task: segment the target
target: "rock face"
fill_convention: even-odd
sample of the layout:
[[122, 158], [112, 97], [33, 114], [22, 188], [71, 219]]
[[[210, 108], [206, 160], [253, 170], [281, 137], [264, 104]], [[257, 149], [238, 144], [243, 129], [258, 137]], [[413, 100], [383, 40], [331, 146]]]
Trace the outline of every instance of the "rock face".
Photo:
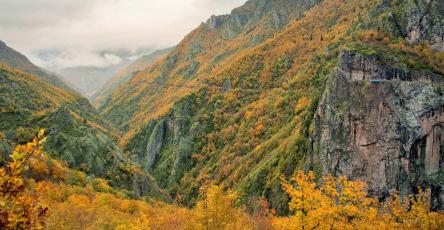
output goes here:
[[440, 0], [383, 0], [379, 6], [377, 11], [374, 17], [378, 17], [383, 20], [379, 22], [378, 26], [383, 27], [388, 31], [390, 31], [393, 36], [405, 38], [409, 43], [413, 44], [420, 43], [427, 40], [434, 50], [444, 50], [444, 1]]
[[191, 96], [182, 100], [171, 112], [159, 119], [152, 121], [142, 129], [138, 135], [127, 144], [126, 151], [131, 152], [133, 156], [134, 161], [138, 162], [145, 170], [151, 173], [158, 180], [160, 187], [167, 187], [177, 184], [187, 170], [192, 167], [191, 157], [192, 153], [193, 137], [196, 133], [205, 133], [195, 129], [199, 127], [193, 119], [193, 116], [196, 112], [192, 105], [195, 104], [195, 97]]
[[212, 16], [208, 19], [206, 23], [211, 30], [219, 30], [225, 39], [232, 39], [246, 30], [253, 30], [259, 21], [267, 27], [274, 29], [281, 29], [292, 19], [301, 17], [304, 11], [312, 7], [317, 4], [320, 0], [280, 0], [276, 1], [262, 0], [249, 0], [243, 6], [233, 10], [230, 15]]
[[398, 1], [401, 6], [398, 11], [394, 11], [393, 18], [399, 30], [410, 43], [416, 43], [421, 41], [428, 40], [435, 49], [442, 50], [444, 49], [444, 1], [440, 0], [405, 0], [401, 1]]
[[444, 182], [441, 177], [444, 167], [444, 141], [443, 137], [444, 115], [444, 77], [425, 71], [412, 70], [394, 60], [382, 62], [377, 56], [366, 56], [356, 52], [347, 51], [340, 54], [338, 65], [336, 69], [329, 79], [322, 99], [315, 116], [315, 128], [313, 164], [326, 172], [336, 175], [345, 175], [353, 179], [360, 179], [368, 182], [370, 193], [383, 196], [396, 189], [404, 195], [415, 191], [417, 186], [424, 186], [431, 187], [434, 208], [443, 208]]
[[145, 148], [144, 159], [145, 163], [143, 165], [146, 170], [148, 170], [152, 169], [156, 159], [160, 152], [163, 143], [165, 126], [164, 128], [164, 121], [162, 120], [158, 123], [151, 123], [149, 124], [154, 127], [150, 127], [148, 128], [153, 130], [152, 131]]

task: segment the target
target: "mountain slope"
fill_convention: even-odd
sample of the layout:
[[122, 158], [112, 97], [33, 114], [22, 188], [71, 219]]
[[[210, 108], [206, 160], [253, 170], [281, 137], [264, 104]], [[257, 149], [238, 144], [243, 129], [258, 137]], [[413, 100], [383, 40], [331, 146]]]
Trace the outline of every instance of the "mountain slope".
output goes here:
[[39, 77], [49, 82], [54, 85], [62, 88], [66, 90], [72, 90], [68, 85], [61, 80], [55, 75], [48, 72], [38, 67], [31, 63], [27, 57], [7, 46], [4, 42], [0, 41], [0, 63], [8, 65], [14, 68], [20, 69], [25, 72]]
[[97, 176], [111, 180], [113, 186], [131, 190], [137, 195], [145, 195], [149, 194], [154, 197], [165, 199], [165, 197], [157, 187], [153, 178], [137, 169], [132, 162], [128, 160], [118, 146], [114, 143], [117, 139], [108, 125], [100, 120], [94, 109], [87, 100], [78, 95], [54, 86], [38, 78], [7, 66], [1, 65], [0, 70], [0, 91], [2, 95], [0, 102], [0, 145], [4, 150], [0, 149], [2, 161], [4, 161], [16, 143], [24, 143], [34, 136], [38, 129], [45, 128], [48, 140], [45, 145], [45, 151], [53, 157], [63, 160], [67, 163], [69, 167], [79, 169], [91, 176]]
[[97, 176], [111, 180], [113, 185], [134, 191], [135, 195], [151, 195], [160, 198], [164, 197], [156, 185], [154, 179], [140, 170], [130, 161], [124, 155], [122, 151], [114, 142], [118, 139], [109, 125], [101, 121], [96, 112], [86, 99], [75, 93], [57, 87], [37, 77], [5, 65], [0, 65], [0, 92], [2, 96], [0, 100], [0, 161], [4, 162], [15, 144], [25, 143], [32, 139], [40, 128], [45, 128], [47, 139], [44, 150], [53, 157], [65, 161], [69, 167], [79, 169], [91, 176]]
[[[134, 130], [150, 120], [166, 113], [171, 109], [173, 103], [191, 92], [199, 89], [202, 82], [217, 71], [217, 66], [222, 66], [233, 57], [248, 48], [266, 40], [271, 37], [293, 19], [302, 16], [304, 11], [319, 2], [315, 0], [282, 0], [276, 1], [257, 0], [249, 1], [243, 6], [233, 10], [230, 15], [216, 16], [211, 17], [207, 22], [202, 24], [188, 35], [184, 39], [167, 57], [163, 62], [159, 63], [148, 69], [137, 74], [127, 83], [117, 88], [111, 96], [109, 101], [100, 108], [101, 114], [126, 134], [123, 142], [133, 135]], [[164, 87], [172, 84], [174, 87]]]
[[165, 49], [159, 50], [147, 55], [145, 55], [138, 59], [127, 67], [121, 70], [113, 77], [109, 80], [107, 82], [102, 88], [91, 97], [91, 99], [97, 107], [102, 106], [112, 93], [114, 89], [130, 80], [132, 76], [145, 69], [151, 65], [155, 62], [166, 56], [173, 48], [169, 48]]
[[[334, 52], [321, 59], [321, 55], [325, 56], [329, 46], [343, 39], [353, 23], [351, 19], [359, 17], [358, 11], [367, 6], [368, 2], [347, 3], [332, 1], [323, 1], [303, 14], [303, 10], [316, 2], [300, 1], [251, 1], [230, 15], [219, 17], [228, 23], [226, 27], [214, 22], [218, 18], [213, 18], [193, 32], [159, 65], [139, 74], [114, 92], [108, 105], [103, 106], [103, 114], [112, 122], [126, 125], [125, 120], [117, 116], [129, 108], [138, 110], [133, 117], [128, 113], [129, 124], [146, 120], [149, 124], [139, 129], [128, 126], [130, 131], [125, 150], [134, 154], [133, 158], [156, 177], [161, 187], [168, 189], [172, 195], [179, 195], [187, 205], [194, 203], [200, 186], [211, 178], [218, 183], [244, 191], [249, 197], [265, 196], [274, 208], [283, 213], [286, 209], [286, 197], [281, 189], [279, 176], [292, 174], [308, 149], [309, 140], [307, 135], [316, 102], [322, 94], [323, 81], [328, 71], [334, 64]], [[242, 12], [259, 12], [265, 10], [264, 17], [242, 27], [247, 31], [238, 31], [238, 36], [224, 41], [229, 31], [236, 31], [229, 27], [231, 22], [237, 22]], [[280, 28], [271, 26], [276, 12], [298, 12], [293, 18], [303, 17]], [[186, 77], [186, 71], [179, 71], [189, 57], [201, 60], [202, 67], [190, 77]], [[192, 44], [214, 40], [207, 49], [201, 49], [199, 54], [193, 55]], [[317, 15], [325, 15], [325, 23], [316, 19]], [[260, 8], [264, 2], [272, 7]], [[270, 39], [256, 40], [261, 35]], [[251, 6], [260, 7], [254, 11]], [[148, 107], [146, 112], [139, 110]]]
[[[157, 178], [159, 185], [185, 204], [194, 204], [200, 186], [210, 180], [241, 191], [246, 202], [255, 197], [265, 197], [277, 211], [285, 214], [287, 199], [280, 187], [280, 175], [291, 176], [296, 169], [314, 170], [319, 174], [326, 172], [377, 182], [374, 176], [358, 173], [367, 163], [357, 164], [344, 160], [332, 168], [324, 161], [332, 158], [335, 151], [322, 143], [347, 143], [349, 136], [339, 139], [334, 138], [347, 130], [337, 129], [345, 118], [334, 116], [357, 103], [367, 104], [366, 100], [355, 102], [353, 96], [343, 96], [348, 88], [341, 85], [334, 88], [332, 84], [342, 66], [344, 53], [357, 53], [393, 64], [391, 76], [398, 76], [405, 72], [425, 75], [424, 79], [440, 79], [444, 72], [443, 41], [441, 3], [437, 1], [364, 0], [354, 1], [325, 0], [318, 3], [307, 1], [258, 1], [249, 2], [226, 16], [214, 17], [187, 36], [164, 61], [136, 75], [127, 83], [117, 88], [102, 109], [102, 114], [126, 133], [122, 143], [135, 161]], [[442, 109], [442, 81], [435, 80], [422, 85], [423, 78], [408, 77], [412, 83], [400, 84], [405, 91], [422, 91], [436, 98], [432, 111]], [[364, 91], [382, 79], [365, 78], [365, 73], [385, 69], [359, 58], [348, 69], [364, 75], [363, 83], [352, 81], [352, 89]], [[418, 173], [406, 172], [413, 187], [423, 182], [424, 169], [419, 166]], [[274, 27], [278, 15], [299, 11], [279, 27]], [[345, 153], [365, 158], [369, 153], [356, 147]], [[403, 182], [400, 178], [386, 188], [410, 192], [399, 187]], [[395, 137], [405, 135], [400, 130], [410, 128], [402, 123], [394, 131]], [[381, 164], [369, 165], [368, 172], [379, 172]], [[354, 119], [365, 119], [370, 113], [350, 113], [356, 115]], [[322, 106], [336, 106], [325, 113], [318, 112]], [[378, 148], [374, 155], [391, 157]], [[325, 95], [331, 90], [339, 91], [327, 100]], [[382, 195], [388, 191], [379, 190], [371, 186], [376, 195]], [[418, 84], [417, 88], [405, 88], [410, 84]], [[394, 96], [415, 95], [408, 92]], [[371, 103], [367, 109], [378, 110]], [[417, 113], [426, 113], [426, 106]], [[396, 150], [410, 152], [409, 148]], [[360, 132], [369, 132], [369, 127]], [[331, 105], [326, 100], [335, 101]], [[434, 125], [443, 123], [439, 120]]]

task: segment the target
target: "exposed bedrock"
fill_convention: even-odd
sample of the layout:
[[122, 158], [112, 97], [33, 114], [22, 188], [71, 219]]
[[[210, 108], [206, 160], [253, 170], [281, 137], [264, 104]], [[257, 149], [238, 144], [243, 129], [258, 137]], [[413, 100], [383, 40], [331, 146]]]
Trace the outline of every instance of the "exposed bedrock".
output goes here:
[[385, 196], [396, 189], [403, 194], [411, 193], [416, 191], [417, 186], [422, 186], [432, 193], [433, 208], [444, 208], [444, 181], [443, 177], [444, 165], [444, 77], [424, 70], [419, 71], [408, 69], [405, 65], [395, 62], [383, 62], [374, 56], [365, 56], [355, 52], [344, 52], [340, 55], [338, 66], [327, 82], [326, 88], [315, 117], [315, 127], [313, 165], [321, 168], [324, 173], [331, 173], [335, 175], [345, 175], [353, 179], [360, 179], [368, 182], [370, 194]]

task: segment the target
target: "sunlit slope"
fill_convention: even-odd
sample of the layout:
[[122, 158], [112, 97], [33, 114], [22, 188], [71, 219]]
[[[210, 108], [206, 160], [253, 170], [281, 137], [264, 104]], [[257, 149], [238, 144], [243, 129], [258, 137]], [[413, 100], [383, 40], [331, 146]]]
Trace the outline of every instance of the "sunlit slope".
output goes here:
[[[169, 190], [172, 195], [179, 195], [184, 203], [191, 204], [195, 201], [199, 188], [205, 181], [212, 180], [243, 191], [250, 196], [265, 196], [275, 209], [285, 212], [287, 202], [280, 187], [279, 175], [291, 175], [301, 162], [310, 145], [308, 134], [317, 102], [321, 96], [326, 76], [334, 66], [341, 41], [350, 38], [347, 34], [357, 20], [375, 2], [365, 1], [331, 1], [323, 1], [311, 9], [291, 16], [298, 19], [281, 28], [272, 26], [272, 17], [264, 16], [249, 30], [241, 32], [233, 39], [225, 38], [225, 25], [211, 30], [214, 18], [194, 31], [161, 63], [132, 78], [129, 82], [116, 90], [108, 104], [103, 107], [105, 117], [130, 133], [126, 137], [135, 137], [123, 140], [126, 145], [126, 151], [132, 152], [136, 160], [156, 177], [160, 186]], [[308, 3], [302, 1], [265, 1], [286, 12], [295, 12], [304, 8], [297, 4]], [[199, 60], [199, 66], [193, 74], [187, 77], [186, 72], [180, 70], [185, 68], [187, 60]], [[194, 55], [188, 54], [190, 48], [206, 42], [208, 48]], [[133, 129], [145, 123], [149, 123], [140, 129]], [[240, 10], [251, 9], [248, 4]], [[320, 14], [324, 20], [317, 20]]]
[[[277, 211], [285, 213], [287, 200], [280, 186], [280, 175], [290, 176], [298, 169], [321, 170], [315, 165], [310, 165], [310, 153], [317, 151], [313, 147], [315, 124], [313, 120], [328, 77], [336, 71], [338, 58], [343, 51], [361, 52], [367, 55], [376, 55], [385, 60], [394, 58], [413, 69], [425, 69], [443, 74], [442, 52], [432, 50], [426, 41], [423, 45], [408, 44], [391, 15], [400, 21], [406, 19], [399, 9], [413, 3], [392, 1], [388, 4], [373, 0], [348, 1], [326, 0], [306, 11], [301, 18], [293, 21], [268, 39], [258, 44], [248, 43], [250, 47], [237, 52], [215, 64], [204, 62], [194, 77], [186, 78], [181, 75], [161, 75], [158, 68], [165, 67], [165, 63], [146, 71], [160, 78], [153, 80], [145, 77], [152, 75], [140, 74], [127, 83], [128, 88], [120, 87], [113, 96], [120, 95], [122, 100], [110, 101], [119, 103], [111, 107], [115, 111], [136, 111], [127, 124], [123, 117], [109, 116], [118, 114], [104, 109], [107, 118], [122, 125], [123, 130], [130, 130], [123, 143], [136, 160], [157, 179], [160, 185], [186, 204], [194, 204], [199, 187], [211, 180], [241, 191], [246, 202], [255, 197], [265, 197]], [[225, 41], [227, 50], [242, 38], [235, 42]], [[138, 130], [133, 128], [145, 121], [149, 123]], [[170, 68], [174, 70], [182, 62], [172, 62]], [[188, 36], [197, 36], [199, 29]], [[170, 55], [165, 61], [171, 61], [174, 56]], [[434, 29], [430, 28], [427, 33], [433, 34]], [[426, 34], [421, 41], [429, 39]], [[125, 89], [128, 94], [119, 94]], [[139, 112], [146, 108], [150, 112]], [[180, 54], [181, 49], [172, 52]], [[135, 104], [129, 102], [140, 101]]]
[[[16, 136], [15, 141], [20, 142], [27, 141], [20, 139], [17, 129], [24, 130], [28, 130], [32, 133], [32, 128], [44, 123], [45, 119], [52, 117], [59, 113], [65, 112], [66, 118], [60, 125], [60, 129], [65, 128], [77, 120], [87, 123], [89, 122], [90, 126], [102, 132], [109, 132], [109, 126], [99, 120], [96, 113], [87, 100], [79, 95], [55, 86], [46, 82], [33, 75], [28, 74], [8, 66], [1, 65], [1, 86], [2, 96], [0, 100], [1, 104], [1, 116], [2, 128], [7, 136]], [[60, 130], [53, 130], [57, 123], [52, 124], [48, 123], [48, 132]], [[26, 139], [26, 135], [22, 137]], [[60, 119], [65, 119], [61, 116]]]
[[257, 0], [248, 1], [245, 5], [233, 10], [230, 15], [214, 16], [187, 35], [181, 43], [162, 61], [134, 76], [130, 81], [116, 89], [108, 100], [100, 109], [104, 118], [116, 125], [119, 129], [126, 133], [123, 142], [132, 135], [135, 129], [151, 120], [167, 113], [175, 102], [184, 96], [201, 88], [201, 84], [209, 77], [215, 74], [220, 66], [225, 66], [234, 56], [238, 55], [243, 51], [260, 43], [272, 37], [293, 19], [301, 17], [306, 9], [311, 8], [318, 0], [305, 0], [301, 1], [289, 0], [270, 1]]
[[103, 105], [108, 100], [114, 89], [127, 82], [135, 75], [139, 72], [147, 68], [157, 61], [165, 57], [168, 53], [172, 51], [173, 48], [168, 48], [166, 49], [159, 50], [147, 55], [145, 55], [135, 61], [127, 67], [121, 70], [104, 85], [98, 92], [93, 95], [91, 99], [95, 106], [99, 107]]

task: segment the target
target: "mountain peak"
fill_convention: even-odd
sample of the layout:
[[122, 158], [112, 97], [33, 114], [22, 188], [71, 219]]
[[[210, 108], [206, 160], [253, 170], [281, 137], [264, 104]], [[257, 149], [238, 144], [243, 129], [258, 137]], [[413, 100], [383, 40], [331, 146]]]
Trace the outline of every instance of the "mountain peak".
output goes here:
[[232, 10], [230, 14], [216, 16], [212, 15], [205, 23], [210, 29], [216, 30], [221, 29], [221, 32], [225, 38], [232, 39], [242, 32], [249, 31], [257, 26], [261, 27], [263, 26], [275, 29], [281, 29], [292, 19], [301, 17], [304, 11], [312, 7], [321, 1], [319, 0], [280, 0], [276, 1], [260, 0], [249, 0], [243, 5]]

